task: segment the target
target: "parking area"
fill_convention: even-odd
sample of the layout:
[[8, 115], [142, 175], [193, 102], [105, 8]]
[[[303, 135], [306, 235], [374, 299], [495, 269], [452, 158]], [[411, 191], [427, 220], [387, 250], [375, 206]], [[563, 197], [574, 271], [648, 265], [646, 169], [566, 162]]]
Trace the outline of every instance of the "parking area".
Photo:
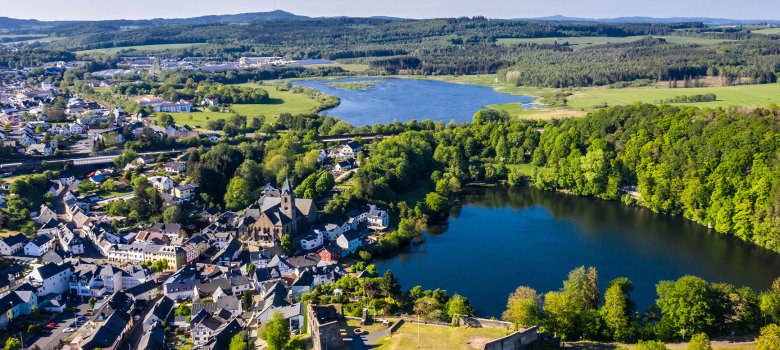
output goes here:
[[33, 343], [24, 344], [29, 347], [36, 346], [41, 349], [51, 349], [56, 348], [59, 342], [67, 338], [78, 326], [77, 318], [84, 315], [89, 305], [81, 303], [79, 305], [75, 305], [78, 301], [74, 300], [71, 307], [75, 307], [76, 312], [70, 311], [65, 311], [54, 319], [54, 328], [50, 330], [42, 331], [37, 338], [32, 339]]

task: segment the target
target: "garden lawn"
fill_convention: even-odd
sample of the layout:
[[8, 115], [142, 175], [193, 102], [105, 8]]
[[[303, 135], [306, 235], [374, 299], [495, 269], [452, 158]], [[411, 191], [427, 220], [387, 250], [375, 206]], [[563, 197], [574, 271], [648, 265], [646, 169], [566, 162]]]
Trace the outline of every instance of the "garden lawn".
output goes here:
[[507, 335], [511, 332], [501, 329], [458, 327], [424, 325], [420, 325], [409, 323], [405, 323], [399, 327], [396, 333], [380, 340], [380, 344], [376, 349], [382, 350], [421, 349], [450, 349], [455, 350], [460, 349], [464, 350], [483, 349], [485, 343]]

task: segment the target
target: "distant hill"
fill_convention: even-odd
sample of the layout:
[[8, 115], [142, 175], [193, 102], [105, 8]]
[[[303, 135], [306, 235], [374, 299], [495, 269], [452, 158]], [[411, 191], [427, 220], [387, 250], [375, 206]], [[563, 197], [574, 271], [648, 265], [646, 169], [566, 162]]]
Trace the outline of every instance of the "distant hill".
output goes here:
[[780, 24], [780, 20], [747, 20], [720, 18], [696, 17], [671, 17], [667, 18], [647, 17], [636, 16], [632, 17], [600, 18], [569, 17], [560, 15], [555, 16], [528, 18], [514, 18], [517, 20], [542, 21], [580, 22], [585, 22], [608, 23], [612, 24], [619, 23], [670, 23], [693, 22], [701, 22], [707, 25], [723, 26], [726, 25], [738, 25], [761, 24], [765, 23], [770, 24]]
[[238, 24], [267, 21], [308, 19], [309, 17], [296, 15], [292, 13], [280, 10], [268, 12], [247, 13], [227, 15], [214, 15], [186, 18], [160, 18], [140, 20], [114, 20], [92, 21], [42, 21], [31, 19], [17, 19], [5, 17], [0, 17], [0, 29], [12, 30], [17, 29], [23, 29], [44, 28], [78, 26], [88, 24], [93, 26], [116, 27], [139, 27], [156, 26], [179, 25], [200, 25], [223, 24]]

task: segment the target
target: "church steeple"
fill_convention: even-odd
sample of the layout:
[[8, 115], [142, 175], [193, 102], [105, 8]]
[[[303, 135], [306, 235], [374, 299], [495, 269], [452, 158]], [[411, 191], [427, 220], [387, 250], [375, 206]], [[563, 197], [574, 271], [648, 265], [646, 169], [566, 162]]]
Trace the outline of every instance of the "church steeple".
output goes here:
[[289, 178], [287, 178], [283, 186], [281, 194], [281, 206], [282, 212], [291, 219], [295, 222], [295, 198], [292, 190], [290, 185]]

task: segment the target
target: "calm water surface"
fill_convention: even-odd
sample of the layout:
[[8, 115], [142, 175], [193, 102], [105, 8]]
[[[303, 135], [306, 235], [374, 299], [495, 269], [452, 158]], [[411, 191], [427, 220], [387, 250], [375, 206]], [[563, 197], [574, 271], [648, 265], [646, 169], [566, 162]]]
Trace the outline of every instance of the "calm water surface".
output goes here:
[[[311, 87], [327, 94], [338, 96], [341, 100], [340, 105], [324, 112], [356, 126], [371, 125], [378, 123], [386, 124], [395, 120], [402, 122], [414, 119], [421, 121], [427, 119], [446, 122], [453, 120], [459, 123], [471, 121], [473, 115], [485, 105], [509, 103], [526, 104], [533, 101], [531, 97], [509, 95], [496, 92], [491, 88], [483, 86], [414, 79], [360, 78], [350, 79], [297, 81], [292, 84]], [[378, 84], [365, 90], [346, 90], [328, 85], [333, 82], [353, 82], [356, 81], [370, 81]]]
[[497, 316], [504, 310], [507, 297], [517, 286], [528, 285], [542, 292], [559, 289], [569, 270], [582, 265], [594, 266], [598, 269], [602, 292], [609, 280], [619, 276], [629, 277], [634, 283], [633, 298], [642, 310], [656, 299], [655, 285], [658, 281], [674, 279], [687, 274], [697, 275], [709, 281], [718, 281], [765, 290], [774, 278], [780, 276], [780, 255], [753, 246], [709, 231], [704, 227], [682, 219], [655, 214], [648, 210], [624, 206], [619, 203], [570, 196], [527, 188], [507, 190], [500, 188], [470, 190], [462, 199], [463, 205], [453, 209], [448, 226], [427, 235], [425, 243], [413, 246], [393, 258], [377, 262], [380, 272], [391, 269], [406, 289], [418, 284], [427, 289], [440, 288], [467, 296], [480, 315]]

